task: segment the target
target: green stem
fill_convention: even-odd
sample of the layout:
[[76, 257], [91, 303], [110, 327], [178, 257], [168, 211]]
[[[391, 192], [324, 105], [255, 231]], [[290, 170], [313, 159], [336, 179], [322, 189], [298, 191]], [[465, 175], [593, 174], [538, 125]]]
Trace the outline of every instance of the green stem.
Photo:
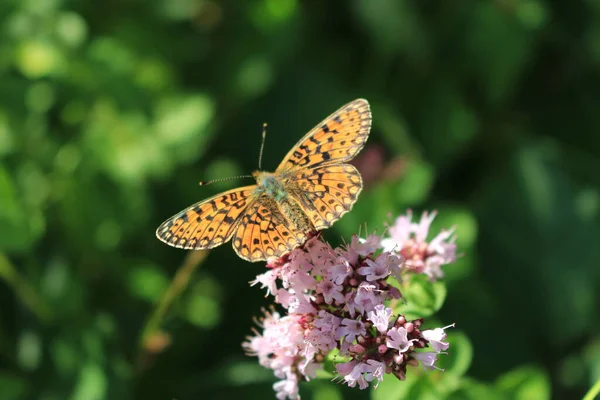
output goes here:
[[143, 353], [146, 349], [147, 341], [151, 336], [160, 331], [160, 327], [174, 301], [178, 298], [188, 285], [192, 275], [198, 266], [204, 259], [209, 252], [203, 251], [193, 251], [189, 252], [183, 263], [176, 273], [168, 288], [166, 289], [146, 323], [142, 331], [139, 342], [139, 347]]
[[584, 397], [583, 400], [593, 400], [600, 392], [600, 380], [598, 380], [594, 385], [588, 392]]
[[49, 323], [53, 318], [52, 311], [45, 303], [41, 296], [36, 291], [33, 286], [30, 285], [27, 280], [21, 277], [15, 268], [8, 258], [6, 258], [4, 254], [0, 253], [0, 279], [2, 279], [6, 282], [8, 286], [12, 288], [17, 297], [38, 319], [44, 323]]

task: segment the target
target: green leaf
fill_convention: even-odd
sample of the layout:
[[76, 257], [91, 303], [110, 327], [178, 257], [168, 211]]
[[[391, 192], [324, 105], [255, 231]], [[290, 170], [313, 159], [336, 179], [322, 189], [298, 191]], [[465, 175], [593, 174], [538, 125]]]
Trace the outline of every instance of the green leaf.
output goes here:
[[395, 187], [394, 193], [397, 205], [392, 212], [401, 213], [406, 212], [402, 208], [406, 205], [410, 205], [419, 204], [425, 201], [432, 188], [435, 177], [435, 171], [429, 163], [422, 161], [413, 159], [406, 163], [406, 167], [403, 173], [402, 178]]
[[30, 238], [27, 219], [21, 203], [18, 198], [16, 190], [12, 179], [5, 168], [0, 167], [0, 202], [2, 205], [0, 208], [0, 249], [5, 250], [24, 250], [30, 246]]
[[13, 152], [15, 145], [15, 133], [11, 130], [10, 119], [4, 110], [0, 109], [0, 156], [4, 156]]
[[1, 396], [2, 400], [18, 400], [23, 399], [27, 397], [27, 393], [31, 387], [27, 381], [23, 378], [15, 375], [11, 375], [6, 373], [0, 373], [0, 380]]
[[450, 400], [479, 400], [483, 399], [488, 400], [505, 400], [505, 397], [496, 391], [490, 386], [472, 379], [470, 378], [462, 378], [460, 382], [460, 387], [447, 397]]
[[198, 292], [188, 298], [184, 314], [187, 320], [193, 324], [200, 327], [209, 328], [215, 326], [220, 320], [220, 316], [221, 316], [219, 304], [214, 299], [204, 296]]
[[33, 371], [37, 369], [42, 361], [42, 341], [38, 332], [28, 331], [24, 331], [19, 337], [17, 353], [18, 360], [20, 367], [27, 371]]
[[339, 386], [336, 386], [329, 383], [322, 383], [312, 385], [313, 389], [312, 394], [312, 400], [343, 400], [343, 396]]
[[497, 379], [496, 385], [500, 390], [506, 394], [508, 398], [518, 400], [543, 400], [550, 399], [551, 395], [551, 387], [549, 378], [544, 370], [535, 366], [524, 366], [512, 370]]
[[198, 133], [206, 128], [213, 118], [214, 112], [214, 104], [211, 98], [205, 95], [195, 95], [191, 96], [184, 96], [164, 99], [158, 104], [156, 112], [158, 116], [155, 125], [157, 138], [165, 145], [174, 147], [189, 152], [184, 148], [191, 143], [196, 142], [200, 139], [207, 137], [206, 135], [199, 135]]
[[292, 19], [297, 12], [299, 2], [296, 0], [264, 0], [253, 3], [255, 5], [250, 10], [250, 17], [252, 21], [257, 28], [266, 32], [269, 32], [276, 27], [285, 23]]
[[[491, 177], [481, 191], [482, 197], [477, 200], [479, 206], [478, 219], [487, 222], [480, 225], [481, 235], [479, 246], [485, 250], [485, 256], [481, 259], [483, 276], [488, 284], [492, 293], [496, 293], [500, 318], [511, 318], [516, 324], [526, 324], [546, 333], [543, 341], [554, 346], [568, 346], [574, 340], [592, 329], [593, 321], [589, 316], [597, 314], [597, 273], [600, 260], [597, 243], [598, 233], [598, 213], [580, 212], [579, 194], [587, 195], [584, 187], [577, 182], [565, 171], [562, 157], [553, 142], [532, 142], [516, 151], [506, 168]], [[513, 351], [530, 351], [523, 342], [504, 346]], [[556, 315], [569, 315], [569, 324], [556, 324]], [[512, 358], [508, 351], [503, 351], [498, 357], [506, 356], [506, 363]]]
[[446, 341], [450, 343], [447, 356], [440, 356], [440, 366], [445, 369], [447, 375], [453, 375], [457, 377], [462, 377], [470, 368], [473, 357], [473, 350], [471, 342], [466, 335], [459, 331], [447, 330], [448, 333]]
[[430, 232], [437, 232], [441, 229], [450, 229], [454, 227], [457, 238], [457, 244], [460, 249], [469, 248], [474, 246], [479, 232], [477, 220], [473, 212], [469, 209], [455, 206], [446, 206], [438, 208], [438, 213], [433, 223]]
[[597, 380], [596, 382], [590, 389], [586, 394], [583, 400], [592, 400], [597, 397], [600, 393], [600, 380]]
[[183, 315], [189, 322], [199, 327], [208, 328], [215, 326], [221, 321], [221, 306], [219, 302], [220, 296], [220, 288], [218, 282], [204, 275], [201, 279], [194, 283], [185, 299], [183, 306]]
[[401, 156], [404, 154], [408, 155], [412, 158], [419, 158], [421, 150], [414, 139], [411, 135], [407, 122], [391, 107], [385, 102], [373, 104], [373, 108], [377, 110], [377, 116], [376, 123], [387, 145], [393, 148], [393, 153]]
[[73, 394], [69, 400], [102, 400], [106, 398], [106, 394], [108, 387], [108, 380], [101, 366], [94, 363], [89, 363], [81, 369], [78, 381]]
[[[528, 23], [523, 24], [518, 18], [521, 14], [527, 21], [535, 18], [528, 17], [531, 13], [526, 11], [517, 14], [504, 12], [501, 8], [492, 3], [480, 2], [473, 9], [473, 17], [466, 28], [468, 37], [465, 44], [467, 48], [467, 60], [480, 80], [489, 100], [500, 103], [505, 100], [517, 87], [520, 77], [528, 63], [532, 53], [531, 49], [536, 44], [537, 36], [530, 33]], [[502, 51], [497, 50], [502, 47]]]
[[154, 265], [148, 264], [133, 266], [129, 271], [129, 275], [128, 284], [130, 293], [139, 298], [152, 302], [156, 301], [165, 290], [169, 284], [169, 280], [166, 275], [161, 269]]
[[19, 69], [26, 77], [33, 80], [58, 73], [62, 69], [64, 60], [58, 46], [54, 45], [49, 41], [29, 39], [21, 44], [18, 49], [16, 61]]
[[[426, 144], [428, 160], [441, 167], [450, 166], [473, 140], [478, 132], [480, 122], [475, 111], [465, 99], [460, 87], [450, 80], [438, 78], [432, 82], [430, 92], [420, 110], [420, 126], [424, 133]], [[444, 138], [443, 142], [440, 137]]]
[[272, 371], [261, 366], [253, 360], [251, 361], [245, 361], [227, 362], [218, 373], [219, 373], [229, 385], [236, 386], [246, 385], [251, 383], [264, 382], [272, 380]]
[[376, 389], [372, 387], [371, 396], [372, 400], [395, 400], [414, 399], [433, 400], [446, 398], [446, 393], [455, 385], [449, 385], [448, 377], [443, 372], [437, 371], [425, 371], [420, 367], [408, 367], [406, 379], [402, 381], [390, 374], [384, 376], [384, 380], [380, 383]]
[[418, 17], [410, 2], [397, 1], [393, 0], [361, 0], [350, 3], [355, 5], [355, 12], [358, 22], [362, 24], [363, 28], [371, 37], [371, 39], [379, 52], [386, 54], [394, 53], [401, 49], [409, 49], [420, 46], [425, 47], [425, 35], [419, 24], [420, 19]]
[[433, 282], [429, 281], [428, 276], [422, 275], [413, 275], [406, 281], [400, 285], [401, 290], [405, 304], [401, 301], [394, 310], [395, 313], [401, 313], [405, 315], [407, 319], [423, 318], [431, 315], [438, 311], [443, 305], [447, 292], [445, 284], [439, 281]]
[[50, 354], [58, 373], [63, 376], [68, 376], [77, 371], [81, 361], [81, 354], [80, 349], [77, 348], [74, 342], [61, 338], [53, 342], [50, 347]]
[[390, 374], [386, 374], [382, 382], [375, 388], [371, 388], [371, 400], [392, 400], [409, 399], [412, 391], [422, 377], [410, 374], [408, 370], [406, 380], [402, 381]]

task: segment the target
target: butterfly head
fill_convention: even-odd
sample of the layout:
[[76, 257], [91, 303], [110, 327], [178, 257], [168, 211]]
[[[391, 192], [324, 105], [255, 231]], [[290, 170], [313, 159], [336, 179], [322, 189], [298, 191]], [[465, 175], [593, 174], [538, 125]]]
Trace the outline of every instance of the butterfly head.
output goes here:
[[287, 196], [287, 191], [286, 193], [285, 187], [279, 178], [275, 174], [268, 172], [258, 171], [254, 171], [252, 175], [256, 180], [258, 185], [258, 191], [265, 194], [269, 197], [277, 201], [280, 201]]

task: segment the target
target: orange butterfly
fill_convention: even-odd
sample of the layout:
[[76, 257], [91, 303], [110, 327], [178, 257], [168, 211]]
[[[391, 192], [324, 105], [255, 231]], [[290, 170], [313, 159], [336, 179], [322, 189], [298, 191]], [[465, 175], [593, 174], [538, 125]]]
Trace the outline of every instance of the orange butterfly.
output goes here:
[[369, 135], [371, 124], [371, 115], [368, 102], [363, 99], [357, 99], [347, 104], [331, 115], [306, 134], [287, 154], [274, 173], [257, 171], [252, 174], [257, 184], [230, 190], [195, 204], [170, 218], [160, 225], [156, 232], [158, 238], [171, 246], [187, 249], [211, 249], [233, 239], [233, 248], [241, 258], [253, 262], [281, 256], [304, 243], [310, 233], [328, 228], [352, 208], [362, 189], [362, 178], [354, 166], [347, 164], [363, 147]]

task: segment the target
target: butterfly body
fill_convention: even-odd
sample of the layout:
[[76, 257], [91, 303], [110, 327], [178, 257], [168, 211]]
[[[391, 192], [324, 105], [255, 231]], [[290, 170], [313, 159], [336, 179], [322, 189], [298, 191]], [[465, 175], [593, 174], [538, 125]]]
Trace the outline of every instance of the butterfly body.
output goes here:
[[312, 232], [328, 228], [352, 208], [362, 188], [362, 179], [356, 168], [346, 162], [353, 158], [363, 147], [370, 131], [371, 117], [368, 102], [361, 98], [344, 106], [323, 121], [301, 139], [288, 153], [275, 172], [256, 171], [252, 174], [257, 184], [227, 191], [195, 204], [172, 217], [159, 226], [156, 233], [158, 238], [171, 246], [188, 249], [210, 249], [232, 239], [234, 251], [241, 257], [249, 261], [258, 261], [273, 257], [279, 257], [304, 243]]
[[256, 194], [264, 194], [272, 198], [276, 201], [280, 201], [285, 198], [288, 194], [284, 185], [281, 179], [277, 177], [274, 173], [259, 171], [255, 171], [253, 175], [257, 181], [257, 185]]

